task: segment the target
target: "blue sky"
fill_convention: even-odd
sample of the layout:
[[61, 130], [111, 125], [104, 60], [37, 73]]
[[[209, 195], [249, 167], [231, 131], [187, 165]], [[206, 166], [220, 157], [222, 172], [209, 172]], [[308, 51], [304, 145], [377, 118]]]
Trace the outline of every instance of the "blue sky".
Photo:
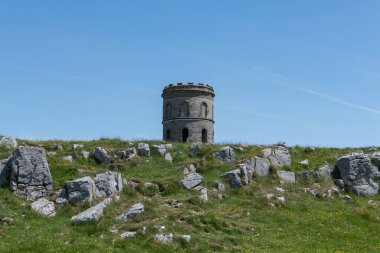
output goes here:
[[116, 1], [76, 0], [58, 1], [1, 0], [0, 5], [0, 134], [32, 139], [88, 139], [106, 137], [161, 139], [162, 89], [166, 84], [180, 82], [202, 82], [212, 84], [216, 92], [215, 109], [215, 138], [217, 142], [241, 142], [255, 144], [268, 144], [283, 140], [291, 144], [333, 146], [363, 146], [380, 144], [380, 46], [380, 1], [331, 1], [223, 1], [219, 0], [185, 1]]

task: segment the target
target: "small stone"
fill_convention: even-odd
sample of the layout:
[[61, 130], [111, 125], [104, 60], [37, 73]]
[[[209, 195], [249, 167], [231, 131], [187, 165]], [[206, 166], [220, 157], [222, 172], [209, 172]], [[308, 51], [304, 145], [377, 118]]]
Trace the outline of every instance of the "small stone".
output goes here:
[[350, 201], [352, 198], [348, 195], [343, 195], [341, 198], [346, 201]]
[[277, 192], [281, 192], [282, 193], [286, 191], [282, 188], [280, 187], [279, 187], [275, 187], [275, 189]]
[[55, 207], [54, 202], [47, 200], [49, 199], [43, 198], [41, 198], [31, 204], [31, 208], [35, 211], [42, 215], [47, 216], [55, 216]]
[[170, 153], [166, 153], [165, 156], [165, 161], [172, 163], [173, 158], [172, 157]]
[[1, 222], [4, 224], [10, 225], [14, 224], [14, 219], [13, 219], [9, 217], [5, 217], [1, 219]]
[[127, 152], [125, 151], [117, 151], [116, 154], [117, 157], [121, 159], [125, 159], [127, 156]]
[[203, 177], [199, 174], [197, 173], [193, 173], [188, 175], [184, 178], [185, 179], [181, 181], [183, 186], [187, 189], [191, 189], [198, 185], [203, 181]]
[[150, 155], [150, 151], [149, 144], [143, 143], [138, 143], [138, 148], [137, 148], [139, 155], [149, 157]]
[[90, 152], [86, 151], [81, 151], [81, 155], [87, 160], [90, 154]]
[[169, 244], [173, 242], [173, 234], [169, 233], [171, 234], [157, 234], [154, 236], [154, 240], [161, 243], [165, 244]]
[[66, 162], [72, 163], [73, 162], [73, 158], [70, 154], [69, 156], [63, 157], [63, 159], [62, 160]]
[[311, 171], [305, 171], [298, 173], [299, 178], [303, 180], [318, 179], [320, 177], [319, 172], [318, 172], [314, 170], [309, 170]]
[[73, 144], [73, 148], [74, 150], [83, 148], [85, 146], [82, 144]]
[[216, 182], [216, 186], [217, 190], [222, 192], [225, 191], [225, 185], [222, 183], [218, 182], [217, 184]]
[[103, 214], [104, 209], [112, 202], [112, 199], [111, 198], [107, 198], [98, 204], [88, 209], [87, 209], [79, 214], [72, 217], [71, 220], [76, 223], [80, 223], [93, 221], [97, 221]]
[[274, 196], [274, 194], [266, 194], [262, 196], [268, 200], [271, 200]]
[[344, 189], [345, 185], [343, 180], [341, 179], [338, 179], [334, 180], [335, 185], [341, 189]]
[[190, 242], [191, 240], [191, 235], [182, 235], [178, 234], [174, 236], [177, 238], [179, 238], [185, 240], [186, 242]]
[[167, 150], [167, 149], [166, 145], [162, 144], [160, 145], [152, 145], [151, 150], [152, 148], [152, 153], [160, 154], [160, 155], [164, 156]]
[[56, 199], [55, 202], [57, 205], [57, 206], [61, 207], [65, 205], [65, 203], [66, 205], [68, 201], [67, 200], [67, 199], [60, 197]]
[[107, 152], [104, 148], [101, 147], [97, 147], [94, 152], [93, 155], [94, 159], [99, 163], [108, 163], [110, 162], [110, 158]]
[[125, 232], [120, 235], [121, 239], [130, 238], [135, 236], [136, 234], [136, 232], [127, 231]]
[[0, 146], [2, 146], [9, 149], [17, 148], [18, 145], [16, 139], [8, 136], [2, 136], [4, 137], [0, 137]]
[[48, 157], [49, 156], [53, 156], [57, 155], [57, 152], [47, 152]]
[[140, 203], [137, 203], [130, 208], [127, 213], [122, 214], [117, 217], [117, 219], [122, 221], [126, 221], [131, 218], [135, 216], [140, 213], [144, 212], [144, 205]]
[[299, 164], [304, 165], [309, 165], [309, 160], [307, 159], [300, 161]]
[[295, 174], [294, 172], [284, 171], [277, 171], [277, 175], [278, 175], [280, 179], [287, 183], [295, 183]]
[[281, 204], [284, 204], [285, 202], [285, 198], [281, 196], [282, 197], [276, 197], [277, 202]]
[[56, 150], [54, 151], [63, 150], [63, 147], [62, 146], [57, 144], [53, 144], [51, 147], [51, 150]]
[[196, 143], [197, 144], [192, 144], [194, 145], [190, 146], [189, 150], [194, 153], [196, 152], [200, 152], [201, 150], [201, 145]]

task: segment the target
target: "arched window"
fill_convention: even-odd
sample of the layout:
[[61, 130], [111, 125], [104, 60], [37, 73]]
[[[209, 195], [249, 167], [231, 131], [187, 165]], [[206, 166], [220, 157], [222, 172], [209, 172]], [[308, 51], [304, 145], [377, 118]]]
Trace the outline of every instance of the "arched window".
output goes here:
[[207, 131], [208, 130], [204, 129], [202, 131], [202, 141], [203, 143], [207, 143]]
[[170, 130], [167, 130], [166, 133], [166, 140], [170, 140], [171, 138], [171, 134]]
[[208, 107], [206, 103], [204, 101], [201, 105], [201, 113], [200, 117], [204, 118], [208, 118]]
[[172, 107], [170, 103], [166, 105], [165, 111], [166, 119], [172, 119]]
[[189, 132], [188, 128], [183, 128], [182, 131], [182, 142], [184, 142], [184, 143], [188, 142]]
[[184, 102], [182, 103], [181, 103], [180, 107], [180, 111], [179, 116], [182, 117], [189, 117], [189, 104], [188, 102]]

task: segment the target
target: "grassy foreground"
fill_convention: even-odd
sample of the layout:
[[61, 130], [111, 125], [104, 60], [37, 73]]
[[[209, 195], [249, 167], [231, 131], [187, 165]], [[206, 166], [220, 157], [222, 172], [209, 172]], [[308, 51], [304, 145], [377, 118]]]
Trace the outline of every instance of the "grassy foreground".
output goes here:
[[[141, 184], [134, 190], [125, 185], [119, 202], [114, 202], [105, 209], [105, 214], [98, 222], [82, 225], [74, 225], [69, 218], [90, 206], [78, 206], [68, 205], [57, 210], [57, 216], [50, 218], [43, 217], [30, 210], [30, 204], [23, 199], [14, 195], [7, 189], [0, 189], [0, 218], [9, 217], [14, 218], [14, 225], [0, 225], [0, 252], [172, 252], [380, 252], [380, 195], [369, 197], [360, 197], [350, 194], [352, 201], [346, 202], [337, 197], [315, 199], [303, 192], [306, 186], [322, 192], [333, 185], [332, 181], [326, 180], [303, 182], [298, 181], [295, 185], [280, 184], [280, 180], [273, 174], [266, 178], [254, 177], [251, 185], [238, 189], [230, 189], [226, 182], [225, 198], [220, 200], [214, 190], [216, 181], [224, 182], [218, 175], [236, 166], [216, 161], [212, 154], [220, 149], [221, 145], [203, 145], [201, 153], [188, 152], [189, 144], [174, 144], [174, 148], [169, 151], [173, 157], [173, 164], [167, 163], [159, 154], [148, 157], [138, 157], [130, 161], [116, 159], [117, 168], [128, 181], [132, 180]], [[94, 141], [36, 141], [18, 140], [19, 144], [40, 145], [48, 151], [53, 143], [63, 145], [63, 150], [57, 151], [57, 155], [48, 157], [50, 169], [53, 177], [55, 190], [60, 189], [69, 180], [106, 171], [108, 165], [96, 163], [91, 157], [88, 161], [79, 156], [73, 163], [62, 162], [62, 158], [73, 153], [72, 144], [76, 143], [85, 144], [83, 149], [92, 152], [98, 145], [105, 148], [113, 155], [116, 151], [128, 149], [128, 142], [116, 139], [103, 139]], [[286, 170], [298, 171], [316, 169], [326, 164], [334, 164], [337, 157], [354, 151], [350, 149], [316, 148], [293, 147], [290, 151], [292, 156], [292, 166]], [[205, 203], [200, 202], [196, 192], [183, 189], [180, 184], [183, 168], [193, 162], [199, 166], [197, 170], [205, 179], [202, 185], [208, 188], [209, 201]], [[190, 243], [178, 238], [169, 246], [154, 242], [153, 236], [160, 232], [154, 226], [165, 226], [166, 230], [162, 233], [188, 234], [192, 237]], [[126, 222], [120, 222], [114, 218], [139, 202], [145, 203], [145, 212]], [[268, 193], [279, 195], [275, 190], [276, 185], [285, 189], [285, 204], [273, 208], [268, 204], [276, 202], [265, 200], [262, 195]], [[235, 150], [238, 159], [244, 159], [254, 155], [260, 155], [264, 146], [248, 146], [242, 151]], [[142, 188], [144, 182], [159, 183], [166, 189], [161, 193]], [[126, 231], [134, 231], [138, 232], [135, 238], [120, 239], [120, 234]], [[0, 159], [7, 157], [12, 151], [0, 149]], [[302, 165], [297, 162], [309, 158], [309, 165]], [[173, 204], [174, 199], [182, 205], [177, 209]], [[205, 165], [200, 162], [204, 156], [207, 161]], [[367, 204], [372, 199], [377, 206]], [[157, 144], [161, 142], [144, 141], [150, 144]], [[142, 227], [146, 227], [145, 234]], [[319, 183], [319, 187], [313, 183]]]

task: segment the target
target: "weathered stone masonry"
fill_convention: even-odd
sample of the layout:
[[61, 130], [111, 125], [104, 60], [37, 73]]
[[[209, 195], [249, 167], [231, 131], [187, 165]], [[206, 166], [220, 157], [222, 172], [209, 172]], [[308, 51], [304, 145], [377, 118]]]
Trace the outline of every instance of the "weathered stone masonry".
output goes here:
[[213, 89], [210, 85], [189, 83], [178, 83], [174, 85], [171, 84], [165, 87], [162, 94], [163, 100], [163, 139], [167, 141], [182, 142], [195, 142], [214, 143], [214, 99], [215, 95]]

